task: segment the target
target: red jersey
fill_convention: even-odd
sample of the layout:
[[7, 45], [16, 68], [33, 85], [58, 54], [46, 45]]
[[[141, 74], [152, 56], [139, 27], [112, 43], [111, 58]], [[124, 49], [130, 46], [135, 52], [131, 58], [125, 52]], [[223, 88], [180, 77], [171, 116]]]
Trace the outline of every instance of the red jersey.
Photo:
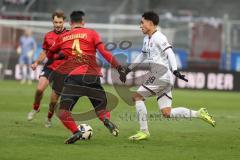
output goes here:
[[96, 55], [97, 48], [102, 55], [112, 66], [117, 67], [118, 63], [111, 53], [106, 50], [105, 49], [104, 45], [102, 42], [100, 37], [96, 31], [91, 29], [83, 28], [74, 28], [68, 32], [64, 33], [66, 34], [61, 34], [57, 40], [54, 46], [49, 49], [53, 52], [60, 52], [64, 54], [66, 60], [65, 63], [60, 66], [57, 70], [59, 72], [63, 74], [76, 75], [96, 75], [100, 76], [102, 75], [100, 66], [97, 64]]
[[[44, 39], [44, 41], [42, 45], [42, 49], [46, 51], [46, 55], [48, 59], [52, 59], [53, 57], [53, 56], [52, 52], [49, 52], [49, 48], [51, 48], [55, 43], [55, 42], [59, 36], [60, 35], [65, 33], [66, 32], [68, 31], [64, 28], [64, 30], [62, 32], [58, 33], [57, 34], [54, 30], [46, 33]], [[53, 69], [53, 70], [58, 67], [61, 63], [61, 61], [60, 60], [54, 61], [52, 61], [54, 62], [49, 65], [46, 67]]]

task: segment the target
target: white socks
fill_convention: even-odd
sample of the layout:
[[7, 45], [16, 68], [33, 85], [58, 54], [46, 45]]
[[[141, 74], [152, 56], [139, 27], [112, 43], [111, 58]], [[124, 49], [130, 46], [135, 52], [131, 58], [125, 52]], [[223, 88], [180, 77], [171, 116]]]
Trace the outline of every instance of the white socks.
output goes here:
[[193, 110], [188, 109], [183, 107], [176, 107], [178, 108], [173, 108], [171, 109], [171, 113], [170, 117], [173, 118], [187, 118], [194, 117], [198, 117], [198, 112]]
[[144, 101], [136, 101], [135, 103], [137, 115], [137, 118], [139, 122], [140, 126], [140, 130], [143, 131], [148, 131], [148, 128], [147, 119], [148, 121], [147, 117], [148, 119], [147, 115], [147, 111], [146, 107], [144, 103]]
[[[137, 115], [137, 118], [139, 122], [140, 126], [140, 130], [143, 131], [148, 132], [148, 119], [146, 105], [145, 107], [144, 101], [136, 101], [135, 103]], [[170, 117], [173, 118], [184, 118], [199, 117], [199, 115], [198, 111], [191, 110], [183, 107], [176, 107], [178, 108], [173, 108], [171, 109], [171, 113]]]

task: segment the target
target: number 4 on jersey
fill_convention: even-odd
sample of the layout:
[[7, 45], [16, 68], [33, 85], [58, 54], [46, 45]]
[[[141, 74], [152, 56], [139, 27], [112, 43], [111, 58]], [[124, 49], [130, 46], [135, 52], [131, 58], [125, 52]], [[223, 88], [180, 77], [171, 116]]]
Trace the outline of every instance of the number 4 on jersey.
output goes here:
[[82, 53], [82, 50], [80, 48], [80, 44], [79, 39], [74, 39], [74, 41], [72, 45], [72, 53], [73, 55], [77, 55], [77, 56], [81, 57]]

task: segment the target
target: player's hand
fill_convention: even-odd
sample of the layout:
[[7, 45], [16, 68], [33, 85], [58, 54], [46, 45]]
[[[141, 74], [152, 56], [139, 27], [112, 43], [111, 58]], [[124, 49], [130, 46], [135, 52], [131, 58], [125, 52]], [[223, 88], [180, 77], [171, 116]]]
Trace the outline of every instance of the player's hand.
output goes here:
[[35, 62], [31, 65], [31, 67], [33, 71], [36, 70], [37, 66], [38, 66], [38, 62], [37, 61]]
[[185, 78], [185, 75], [182, 75], [178, 70], [174, 70], [176, 71], [173, 71], [173, 74], [180, 79], [184, 80], [184, 81], [188, 82], [188, 79]]
[[121, 66], [118, 66], [117, 69], [120, 76], [119, 78], [124, 84], [126, 81], [126, 77], [129, 72], [130, 72], [132, 71], [128, 68], [125, 68]]

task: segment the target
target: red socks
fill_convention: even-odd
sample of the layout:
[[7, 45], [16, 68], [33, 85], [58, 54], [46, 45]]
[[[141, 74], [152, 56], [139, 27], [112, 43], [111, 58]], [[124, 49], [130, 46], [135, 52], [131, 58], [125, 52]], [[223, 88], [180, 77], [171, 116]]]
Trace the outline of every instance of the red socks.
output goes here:
[[78, 129], [77, 125], [72, 117], [70, 112], [65, 110], [61, 110], [60, 109], [59, 114], [58, 116], [61, 121], [65, 127], [71, 131], [72, 133], [76, 133], [79, 129]]
[[[70, 112], [66, 110], [61, 110], [58, 112], [58, 116], [61, 121], [65, 127], [73, 133], [75, 133], [79, 130], [76, 123], [75, 122]], [[100, 111], [98, 114], [99, 119], [102, 121], [105, 119], [110, 119], [110, 112], [105, 110], [104, 111]]]
[[37, 111], [39, 110], [40, 106], [40, 104], [33, 104], [32, 108]]
[[99, 118], [102, 122], [104, 119], [108, 119], [109, 121], [110, 117], [110, 112], [105, 110], [103, 110], [99, 112], [98, 115]]
[[48, 119], [51, 119], [54, 113], [55, 112], [48, 111], [48, 117], [47, 115]]

